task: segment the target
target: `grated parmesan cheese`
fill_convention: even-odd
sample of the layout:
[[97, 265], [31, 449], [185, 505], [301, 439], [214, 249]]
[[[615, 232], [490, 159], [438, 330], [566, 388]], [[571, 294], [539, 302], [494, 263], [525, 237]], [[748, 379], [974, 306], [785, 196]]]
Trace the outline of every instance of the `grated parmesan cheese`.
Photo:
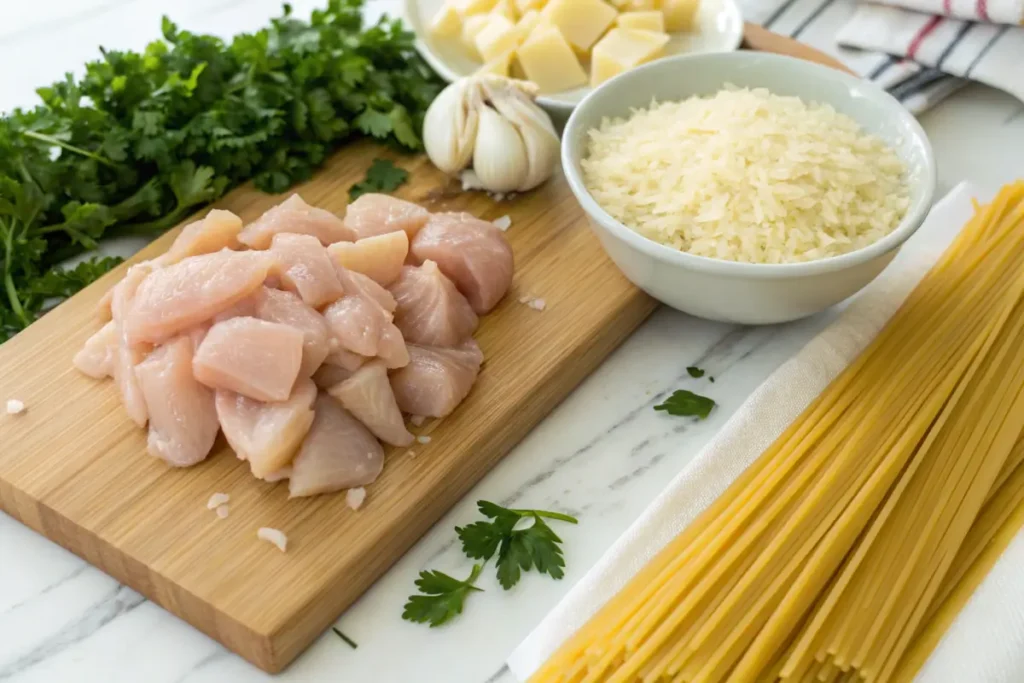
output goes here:
[[261, 540], [268, 542], [276, 546], [281, 552], [286, 552], [288, 540], [287, 536], [280, 530], [272, 528], [263, 527], [258, 529], [257, 533], [257, 537]]
[[740, 89], [729, 86], [715, 95], [676, 102], [653, 102], [648, 108], [635, 110], [629, 118], [607, 119], [589, 133], [588, 151], [581, 164], [586, 187], [600, 206], [620, 222], [644, 236], [678, 250], [705, 257], [753, 263], [807, 262], [860, 249], [890, 233], [904, 217], [910, 204], [906, 165], [883, 140], [862, 130], [857, 122], [827, 105], [772, 94], [767, 89]]

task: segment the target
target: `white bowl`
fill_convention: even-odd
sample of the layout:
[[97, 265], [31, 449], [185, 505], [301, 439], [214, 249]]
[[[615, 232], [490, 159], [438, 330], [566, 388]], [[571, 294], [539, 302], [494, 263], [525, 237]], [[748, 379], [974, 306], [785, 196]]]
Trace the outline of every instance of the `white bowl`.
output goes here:
[[[811, 315], [844, 300], [874, 279], [894, 257], [898, 247], [921, 225], [931, 205], [936, 183], [935, 163], [929, 142], [918, 121], [887, 93], [869, 82], [830, 68], [788, 57], [754, 52], [678, 56], [657, 61], [621, 75], [602, 85], [578, 105], [565, 127], [561, 148], [563, 169], [570, 186], [608, 255], [631, 281], [658, 300], [674, 308], [704, 318], [735, 323], [760, 324], [784, 322]], [[605, 212], [590, 195], [583, 182], [579, 163], [585, 152], [587, 131], [598, 126], [602, 118], [628, 115], [631, 109], [648, 106], [653, 98], [661, 101], [713, 94], [728, 83], [748, 87], [762, 86], [779, 95], [796, 95], [806, 100], [828, 103], [886, 141], [908, 166], [911, 204], [906, 215], [894, 231], [873, 244], [853, 252], [816, 261], [788, 264], [753, 264], [714, 259], [685, 253], [643, 237]]]
[[[742, 41], [743, 25], [741, 12], [735, 0], [702, 0], [696, 21], [700, 29], [692, 33], [674, 33], [666, 49], [666, 54], [722, 52], [736, 50]], [[430, 33], [429, 26], [433, 18], [442, 7], [444, 0], [404, 0], [404, 18], [417, 35], [416, 48], [432, 68], [448, 82], [471, 74], [481, 67], [481, 62], [460, 44], [435, 39]], [[578, 103], [593, 90], [589, 87], [582, 87], [570, 91], [543, 95], [537, 100], [557, 121], [564, 121]]]

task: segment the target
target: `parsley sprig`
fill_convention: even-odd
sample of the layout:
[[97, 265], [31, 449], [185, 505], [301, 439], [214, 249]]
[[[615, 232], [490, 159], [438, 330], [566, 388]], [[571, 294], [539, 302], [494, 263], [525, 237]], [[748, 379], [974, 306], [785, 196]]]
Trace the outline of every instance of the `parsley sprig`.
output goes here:
[[[497, 553], [497, 577], [503, 588], [507, 590], [513, 587], [520, 579], [522, 571], [528, 571], [533, 568], [556, 579], [561, 579], [564, 575], [565, 562], [561, 545], [562, 541], [543, 519], [551, 519], [576, 524], [578, 520], [570, 516], [550, 511], [509, 509], [487, 501], [478, 501], [478, 509], [489, 521], [479, 521], [464, 527], [455, 527], [465, 555], [473, 559], [489, 560]], [[532, 522], [528, 527], [516, 529], [524, 521]]]
[[363, 194], [378, 192], [388, 193], [405, 183], [409, 175], [407, 171], [394, 165], [390, 160], [382, 159], [374, 159], [363, 180], [353, 185], [349, 191], [349, 198], [353, 201]]
[[418, 623], [429, 623], [432, 628], [442, 625], [462, 613], [466, 597], [473, 592], [483, 592], [474, 585], [484, 566], [476, 563], [467, 579], [460, 580], [436, 570], [422, 571], [415, 584], [422, 594], [409, 596], [402, 615], [403, 619]]
[[40, 105], [0, 115], [0, 344], [24, 328], [62, 297], [69, 296], [117, 263], [111, 259], [95, 259], [68, 272], [61, 264], [68, 259], [97, 248], [101, 239], [121, 235], [152, 235], [164, 231], [242, 182], [250, 180], [261, 190], [277, 193], [310, 176], [340, 144], [359, 137], [372, 137], [400, 149], [419, 150], [423, 115], [443, 84], [414, 49], [414, 36], [400, 21], [385, 18], [373, 25], [363, 25], [362, 0], [328, 0], [305, 21], [292, 16], [290, 6], [266, 28], [230, 40], [183, 31], [165, 17], [161, 37], [140, 52], [100, 50], [100, 58], [86, 65], [81, 79], [68, 74], [63, 80], [37, 90]]
[[456, 529], [463, 551], [470, 558], [484, 561], [475, 565], [467, 579], [461, 580], [435, 570], [422, 572], [415, 583], [421, 594], [409, 597], [402, 615], [405, 620], [421, 623], [429, 623], [431, 627], [442, 625], [461, 613], [466, 599], [472, 592], [483, 592], [475, 585], [488, 561], [497, 556], [497, 578], [503, 589], [508, 590], [518, 583], [523, 572], [533, 569], [559, 580], [564, 576], [565, 561], [561, 546], [562, 540], [550, 527], [545, 520], [554, 520], [575, 524], [579, 523], [576, 518], [562, 513], [529, 509], [509, 509], [488, 501], [478, 501], [478, 508], [486, 519]]

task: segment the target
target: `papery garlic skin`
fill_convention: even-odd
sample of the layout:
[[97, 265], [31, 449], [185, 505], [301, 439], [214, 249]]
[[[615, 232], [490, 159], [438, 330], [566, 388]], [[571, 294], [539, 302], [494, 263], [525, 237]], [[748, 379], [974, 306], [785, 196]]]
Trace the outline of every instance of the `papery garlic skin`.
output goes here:
[[429, 107], [424, 122], [423, 138], [428, 156], [439, 170], [454, 176], [471, 165], [484, 190], [500, 193], [526, 191], [540, 185], [553, 174], [559, 159], [559, 139], [550, 118], [534, 101], [537, 91], [535, 84], [494, 75], [480, 75], [461, 79], [446, 87]]

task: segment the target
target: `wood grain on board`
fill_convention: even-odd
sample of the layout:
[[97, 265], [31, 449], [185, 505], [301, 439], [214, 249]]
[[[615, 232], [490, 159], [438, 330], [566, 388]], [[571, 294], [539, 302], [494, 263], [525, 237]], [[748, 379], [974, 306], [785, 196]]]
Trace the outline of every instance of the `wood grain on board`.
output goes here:
[[[498, 203], [479, 193], [456, 193], [424, 158], [394, 156], [367, 142], [346, 147], [312, 180], [294, 189], [310, 203], [342, 214], [350, 185], [361, 179], [374, 157], [389, 157], [410, 171], [410, 182], [395, 194], [435, 210], [465, 210], [490, 220], [509, 214], [517, 269], [513, 289], [495, 311], [483, 318], [476, 336], [486, 357], [481, 376], [466, 401], [448, 418], [412, 430], [432, 435], [430, 443], [389, 451], [383, 476], [368, 488], [367, 504], [357, 512], [346, 507], [344, 494], [288, 501], [286, 484], [271, 485], [255, 480], [220, 439], [211, 458], [197, 467], [176, 471], [146, 453], [146, 433], [125, 417], [114, 382], [93, 380], [72, 369], [72, 356], [100, 325], [93, 314], [98, 300], [123, 274], [125, 265], [74, 297], [0, 348], [0, 397], [22, 399], [28, 410], [20, 416], [0, 416], [0, 508], [176, 614], [263, 669], [276, 673], [293, 660], [586, 376], [654, 309], [654, 302], [626, 281], [604, 254], [561, 176], [531, 194]], [[250, 221], [285, 197], [265, 195], [246, 185], [216, 204]], [[290, 537], [287, 554], [256, 538], [260, 526], [279, 528]], [[230, 517], [222, 520], [205, 506], [214, 491], [231, 494]], [[147, 247], [135, 260], [151, 258], [167, 249], [177, 230]], [[520, 296], [542, 297], [548, 306], [542, 313], [518, 302]]]

